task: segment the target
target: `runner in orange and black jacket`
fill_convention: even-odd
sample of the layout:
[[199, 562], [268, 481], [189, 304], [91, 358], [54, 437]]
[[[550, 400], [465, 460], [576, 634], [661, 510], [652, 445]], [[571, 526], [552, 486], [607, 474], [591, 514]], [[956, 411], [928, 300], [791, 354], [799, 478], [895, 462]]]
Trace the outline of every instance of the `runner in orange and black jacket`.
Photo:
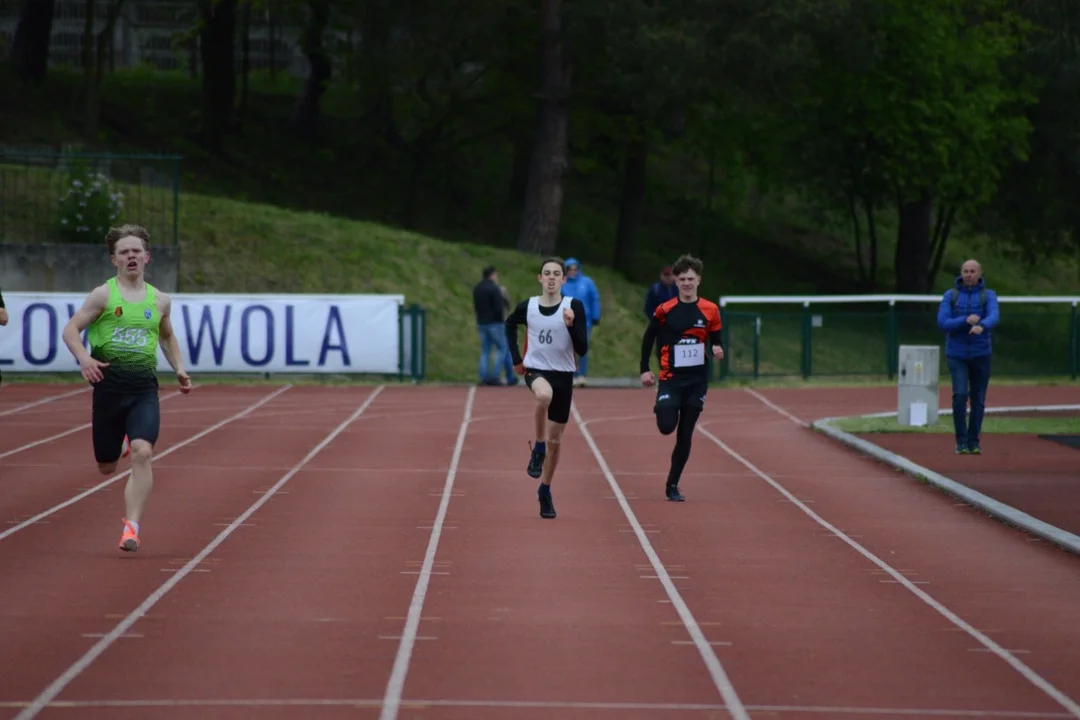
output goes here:
[[648, 388], [658, 381], [650, 369], [650, 357], [655, 343], [660, 368], [658, 389], [654, 409], [658, 428], [665, 436], [677, 431], [666, 488], [667, 498], [672, 501], [681, 501], [685, 499], [679, 491], [678, 483], [689, 456], [694, 427], [702, 411], [707, 393], [712, 361], [722, 359], [720, 310], [716, 304], [698, 297], [697, 292], [701, 278], [702, 262], [686, 254], [672, 265], [680, 295], [658, 306], [643, 338], [640, 370], [642, 384]]

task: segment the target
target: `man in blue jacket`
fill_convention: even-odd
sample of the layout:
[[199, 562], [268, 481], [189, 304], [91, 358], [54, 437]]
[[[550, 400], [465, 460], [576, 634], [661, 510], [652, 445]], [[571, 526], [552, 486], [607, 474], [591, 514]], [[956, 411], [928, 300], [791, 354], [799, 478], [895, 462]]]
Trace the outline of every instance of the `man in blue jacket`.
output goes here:
[[[586, 338], [591, 341], [591, 332], [594, 326], [598, 324], [601, 316], [601, 305], [599, 293], [592, 279], [581, 272], [579, 261], [575, 258], [567, 258], [566, 263], [566, 279], [562, 288], [563, 295], [581, 300], [586, 312]], [[592, 353], [587, 356], [579, 357], [577, 373], [575, 373], [574, 384], [579, 386], [584, 385], [588, 367], [588, 358]]]
[[[938, 325], [946, 334], [945, 354], [952, 381], [953, 419], [957, 454], [980, 454], [980, 432], [985, 410], [985, 400], [991, 372], [992, 330], [999, 322], [998, 300], [995, 291], [986, 288], [981, 267], [976, 260], [967, 260], [962, 266], [954, 287], [945, 293], [938, 311]], [[970, 397], [970, 421], [966, 423], [967, 405]]]

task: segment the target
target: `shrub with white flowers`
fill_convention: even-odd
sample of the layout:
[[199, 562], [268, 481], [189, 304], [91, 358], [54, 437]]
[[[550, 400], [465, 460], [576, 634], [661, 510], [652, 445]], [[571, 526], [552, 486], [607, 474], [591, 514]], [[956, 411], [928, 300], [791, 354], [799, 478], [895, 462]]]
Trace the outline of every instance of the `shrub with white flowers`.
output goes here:
[[124, 206], [124, 197], [121, 192], [112, 190], [110, 179], [102, 173], [80, 168], [72, 173], [72, 178], [66, 194], [60, 198], [60, 214], [59, 221], [61, 234], [70, 242], [99, 242], [120, 217]]

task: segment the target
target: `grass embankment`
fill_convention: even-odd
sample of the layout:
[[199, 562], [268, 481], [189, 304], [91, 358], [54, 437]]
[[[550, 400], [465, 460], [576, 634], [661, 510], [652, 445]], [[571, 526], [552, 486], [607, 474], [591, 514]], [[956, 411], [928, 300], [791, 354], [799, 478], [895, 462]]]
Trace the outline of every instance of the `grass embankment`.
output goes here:
[[[484, 265], [495, 264], [515, 303], [536, 291], [537, 257], [517, 251], [472, 243], [451, 243], [369, 222], [190, 193], [180, 193], [180, 286], [183, 292], [249, 292], [404, 293], [407, 302], [425, 306], [428, 322], [428, 379], [432, 381], [472, 381], [476, 376], [478, 342], [473, 321], [471, 291]], [[644, 318], [641, 309], [646, 288], [607, 268], [587, 268], [602, 296], [603, 318], [593, 335], [590, 374], [597, 377], [631, 377], [636, 375]], [[867, 346], [878, 342], [874, 328], [849, 327], [817, 342], [817, 353], [827, 352], [834, 362], [849, 368], [866, 362]], [[19, 201], [25, 209], [44, 202], [55, 195], [50, 171], [36, 170], [26, 175]], [[770, 350], [767, 361], [798, 373], [799, 340], [797, 329]], [[823, 382], [874, 383], [879, 379], [835, 377]], [[780, 378], [769, 384], [803, 384], [801, 380]], [[137, 189], [118, 182], [119, 190], [133, 194]], [[736, 345], [734, 354], [746, 350]]]
[[[983, 434], [1080, 434], [1080, 416], [1014, 417], [996, 417], [992, 415], [985, 415], [982, 430]], [[846, 432], [867, 434], [880, 433], [951, 434], [953, 429], [951, 416], [941, 416], [936, 424], [928, 426], [918, 427], [900, 425], [895, 418], [846, 418], [832, 422], [833, 426]]]
[[[470, 382], [476, 377], [476, 341], [469, 293], [483, 265], [494, 262], [516, 301], [535, 291], [535, 258], [510, 250], [514, 222], [504, 203], [512, 152], [501, 138], [482, 142], [441, 157], [437, 170], [419, 187], [412, 233], [390, 227], [401, 218], [402, 175], [409, 168], [394, 159], [379, 163], [354, 128], [358, 112], [348, 91], [333, 86], [324, 98], [326, 136], [316, 147], [291, 139], [285, 127], [298, 88], [294, 80], [253, 75], [244, 133], [228, 138], [225, 158], [208, 155], [192, 140], [199, 103], [199, 81], [177, 73], [154, 74], [139, 70], [112, 73], [104, 81], [101, 148], [119, 152], [174, 150], [184, 155], [180, 200], [181, 290], [185, 292], [400, 292], [428, 309], [429, 378]], [[846, 229], [815, 227], [789, 198], [767, 197], [750, 202], [752, 179], [733, 176], [718, 192], [712, 212], [688, 200], [705, 185], [701, 168], [667, 149], [650, 160], [650, 188], [639, 237], [637, 267], [624, 276], [601, 267], [612, 256], [619, 183], [581, 158], [568, 178], [559, 253], [580, 257], [603, 295], [604, 318], [594, 334], [590, 373], [596, 376], [635, 376], [645, 288], [661, 265], [690, 250], [707, 261], [702, 294], [809, 294], [852, 291], [855, 265]], [[0, 111], [8, 143], [59, 147], [80, 135], [80, 76], [55, 72], [41, 90], [20, 90], [19, 100]], [[983, 262], [990, 284], [1003, 295], [1075, 293], [1077, 263], [1024, 268], [988, 240], [959, 237], [951, 239], [937, 289], [947, 288], [961, 260], [974, 255]], [[884, 314], [838, 317], [833, 309], [813, 332], [814, 373], [882, 373], [886, 359]], [[1022, 369], [1047, 368], [1042, 374], [1062, 374], [1059, 341], [1041, 345], [1030, 341], [1051, 332], [1060, 335], [1068, 321], [1039, 307], [1030, 318], [1019, 318], [1017, 306], [1009, 306], [997, 346], [1023, 357]], [[763, 308], [759, 370], [790, 375], [769, 384], [800, 384], [800, 307]], [[33, 169], [0, 186], [5, 213], [34, 232], [56, 214], [59, 183], [44, 178], [50, 171]], [[883, 215], [879, 222], [880, 283], [889, 284], [895, 223]], [[750, 368], [750, 323], [735, 320], [730, 354], [740, 372]], [[171, 234], [171, 211], [140, 211], [131, 204], [132, 222], [150, 216], [157, 238]], [[901, 333], [901, 342], [942, 342], [932, 320], [934, 307], [921, 307], [932, 328], [918, 335]], [[996, 367], [996, 379], [1009, 370], [1005, 360]], [[17, 227], [2, 238], [22, 241]], [[452, 189], [435, 176], [454, 177]]]
[[[199, 196], [187, 196], [181, 208], [182, 237], [182, 286], [186, 292], [252, 292], [405, 293], [406, 302], [424, 305], [427, 317], [428, 379], [434, 381], [476, 380], [479, 347], [472, 307], [472, 289], [485, 265], [494, 263], [514, 303], [538, 291], [538, 258], [519, 252], [466, 243], [448, 243], [375, 224]], [[635, 375], [644, 320], [641, 310], [644, 289], [611, 271], [598, 268], [590, 272], [603, 298], [603, 319], [593, 332], [590, 374], [603, 377]]]

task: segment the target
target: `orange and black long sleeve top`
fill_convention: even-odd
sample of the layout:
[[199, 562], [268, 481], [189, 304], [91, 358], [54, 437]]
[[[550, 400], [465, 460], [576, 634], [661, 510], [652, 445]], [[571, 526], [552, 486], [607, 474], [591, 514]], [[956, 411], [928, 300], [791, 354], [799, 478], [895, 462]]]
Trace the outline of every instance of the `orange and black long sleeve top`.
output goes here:
[[[708, 377], [712, 345], [721, 345], [722, 322], [719, 307], [711, 301], [702, 298], [686, 303], [676, 296], [658, 306], [644, 334], [642, 342], [640, 372], [644, 373], [650, 371], [650, 356], [655, 343], [659, 365], [659, 380], [668, 380], [678, 377], [698, 380]], [[706, 362], [688, 367], [677, 367], [674, 358], [677, 347], [701, 345]]]

